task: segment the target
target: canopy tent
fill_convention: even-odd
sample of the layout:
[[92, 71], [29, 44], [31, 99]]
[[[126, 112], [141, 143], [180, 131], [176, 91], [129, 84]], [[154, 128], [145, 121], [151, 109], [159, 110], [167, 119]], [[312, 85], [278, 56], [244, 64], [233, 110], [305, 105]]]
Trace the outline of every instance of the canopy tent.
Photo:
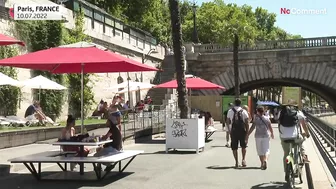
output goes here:
[[0, 72], [0, 86], [5, 85], [15, 86], [18, 87], [20, 86], [20, 82]]
[[279, 106], [279, 104], [275, 102], [271, 101], [259, 101], [258, 100], [257, 105], [268, 106]]
[[[191, 78], [186, 78], [186, 88], [189, 89], [197, 89], [195, 90], [202, 89], [226, 89], [223, 87], [218, 85], [202, 79], [197, 77], [189, 77]], [[173, 88], [173, 89], [177, 88], [177, 80], [174, 80], [158, 85], [155, 87], [153, 88]]]
[[0, 60], [0, 66], [7, 66], [48, 71], [54, 73], [81, 73], [81, 120], [82, 124], [81, 130], [84, 131], [84, 118], [83, 109], [84, 87], [83, 80], [84, 82], [84, 73], [97, 73], [120, 72], [130, 72], [153, 71], [160, 71], [156, 68], [139, 63], [136, 61], [122, 56], [109, 51], [100, 49], [101, 46], [90, 43], [82, 42], [69, 45], [43, 50], [6, 59]]
[[8, 36], [3, 34], [0, 34], [0, 46], [3, 46], [17, 44], [23, 46], [25, 46], [25, 44], [21, 41]]
[[21, 83], [23, 87], [27, 87], [33, 89], [39, 89], [39, 99], [40, 101], [40, 97], [41, 89], [54, 90], [63, 90], [67, 89], [67, 88], [41, 75], [35, 77], [21, 82]]

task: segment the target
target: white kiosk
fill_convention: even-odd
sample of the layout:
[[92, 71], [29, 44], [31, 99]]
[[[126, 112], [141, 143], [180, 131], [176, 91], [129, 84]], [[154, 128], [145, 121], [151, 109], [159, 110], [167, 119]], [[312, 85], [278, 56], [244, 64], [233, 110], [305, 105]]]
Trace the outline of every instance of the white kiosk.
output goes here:
[[204, 150], [205, 142], [205, 125], [204, 118], [205, 117], [201, 118], [195, 117], [197, 118], [187, 119], [181, 119], [167, 118], [166, 121], [166, 153], [168, 153], [169, 149], [195, 149], [197, 154], [198, 154], [200, 149]]

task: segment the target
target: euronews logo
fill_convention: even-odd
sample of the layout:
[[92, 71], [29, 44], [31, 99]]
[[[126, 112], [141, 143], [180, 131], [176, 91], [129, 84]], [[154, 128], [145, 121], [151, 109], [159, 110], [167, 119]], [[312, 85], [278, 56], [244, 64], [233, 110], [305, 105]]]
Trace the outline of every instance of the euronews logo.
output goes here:
[[292, 8], [280, 8], [280, 14], [293, 15], [323, 15], [327, 14], [327, 10], [326, 8], [320, 9], [308, 9]]

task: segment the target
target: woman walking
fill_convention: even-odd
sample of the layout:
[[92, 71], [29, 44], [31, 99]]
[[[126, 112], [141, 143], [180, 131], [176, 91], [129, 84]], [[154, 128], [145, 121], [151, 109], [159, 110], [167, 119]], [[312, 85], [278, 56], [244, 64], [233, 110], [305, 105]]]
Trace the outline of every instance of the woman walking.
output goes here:
[[249, 131], [246, 137], [246, 140], [248, 140], [249, 135], [256, 129], [255, 135], [256, 145], [257, 152], [261, 163], [261, 169], [266, 171], [267, 167], [267, 162], [268, 156], [270, 152], [269, 148], [270, 146], [270, 136], [273, 140], [274, 138], [273, 130], [271, 124], [271, 123], [268, 118], [264, 115], [264, 108], [260, 106], [258, 107], [257, 108], [257, 113], [254, 118], [252, 126]]

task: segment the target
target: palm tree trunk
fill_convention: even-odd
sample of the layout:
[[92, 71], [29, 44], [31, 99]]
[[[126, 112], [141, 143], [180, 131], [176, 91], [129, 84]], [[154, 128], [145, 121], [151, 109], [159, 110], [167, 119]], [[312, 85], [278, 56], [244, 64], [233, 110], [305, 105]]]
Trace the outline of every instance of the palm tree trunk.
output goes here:
[[179, 0], [169, 0], [169, 5], [171, 17], [172, 34], [174, 55], [176, 74], [176, 78], [178, 86], [177, 90], [178, 94], [178, 106], [180, 110], [180, 118], [184, 119], [188, 117], [188, 104], [187, 93], [185, 75], [184, 54], [182, 46], [182, 40], [181, 19], [179, 7]]

